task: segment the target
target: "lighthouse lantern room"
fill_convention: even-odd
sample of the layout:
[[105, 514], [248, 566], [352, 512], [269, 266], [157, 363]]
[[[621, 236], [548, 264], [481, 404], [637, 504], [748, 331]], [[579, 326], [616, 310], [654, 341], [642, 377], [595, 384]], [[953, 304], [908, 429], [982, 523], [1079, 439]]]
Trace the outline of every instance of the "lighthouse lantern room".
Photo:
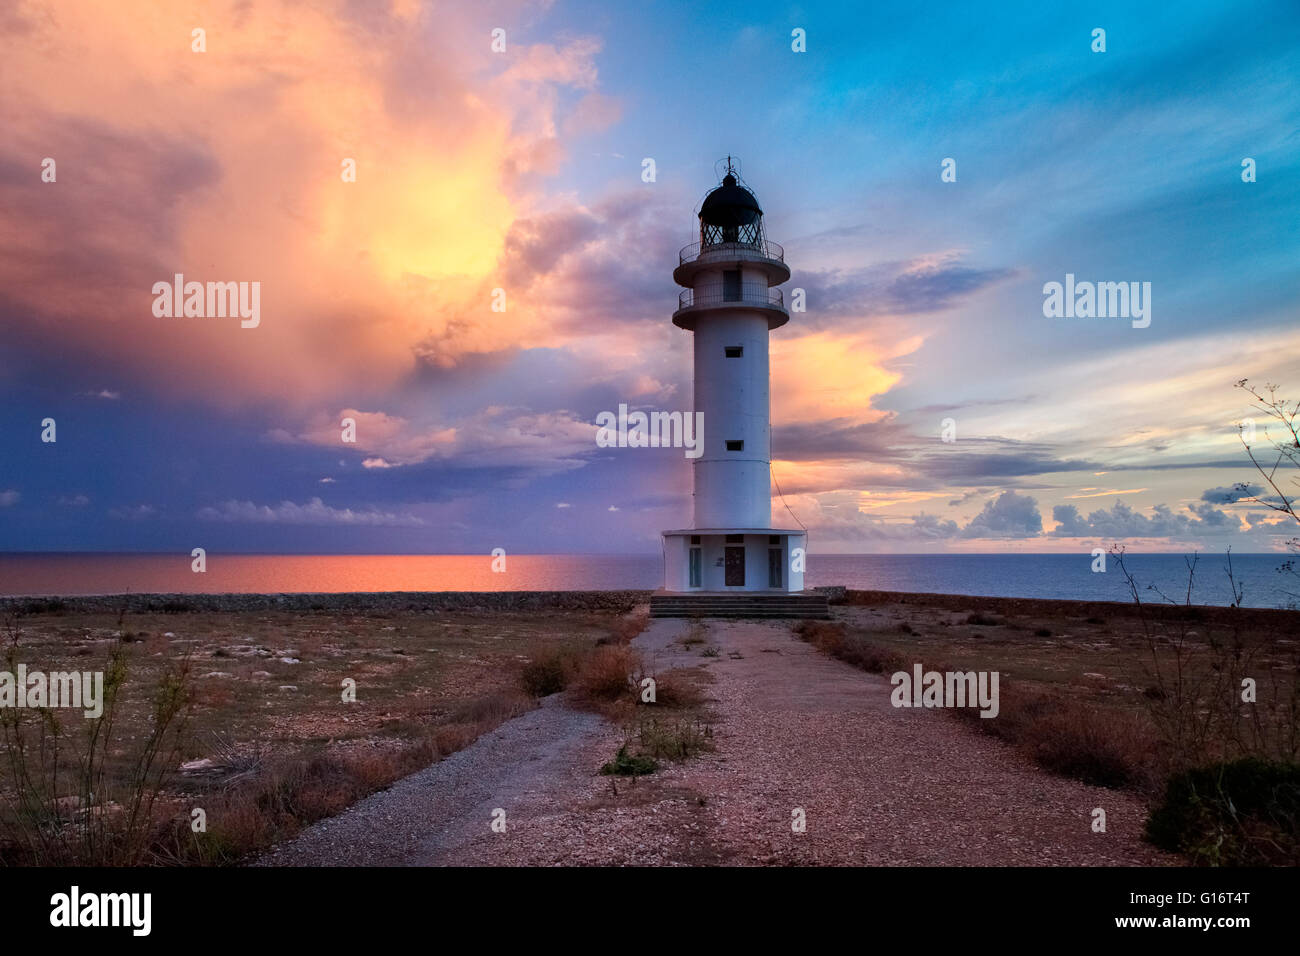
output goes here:
[[672, 322], [694, 335], [694, 411], [703, 413], [703, 451], [694, 462], [694, 527], [664, 532], [665, 590], [672, 592], [795, 592], [803, 590], [803, 562], [795, 559], [806, 549], [806, 531], [771, 527], [769, 333], [790, 320], [780, 290], [775, 287], [791, 278], [782, 247], [766, 238], [762, 210], [753, 193], [740, 182], [730, 157], [721, 184], [708, 193], [699, 210], [699, 241], [682, 249], [673, 279], [684, 288]]

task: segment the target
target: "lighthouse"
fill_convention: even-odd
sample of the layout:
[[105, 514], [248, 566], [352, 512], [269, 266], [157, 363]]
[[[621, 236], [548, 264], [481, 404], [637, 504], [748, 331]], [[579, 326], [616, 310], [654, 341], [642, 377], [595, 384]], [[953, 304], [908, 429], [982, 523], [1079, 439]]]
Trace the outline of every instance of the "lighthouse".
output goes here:
[[782, 247], [767, 239], [760, 205], [755, 196], [739, 179], [729, 157], [722, 182], [707, 194], [698, 212], [699, 240], [681, 250], [673, 279], [684, 288], [671, 321], [693, 335], [694, 411], [703, 415], [703, 450], [693, 463], [694, 527], [663, 532], [666, 592], [802, 592], [806, 531], [771, 527], [770, 376], [769, 335], [790, 320], [779, 285], [791, 278]]

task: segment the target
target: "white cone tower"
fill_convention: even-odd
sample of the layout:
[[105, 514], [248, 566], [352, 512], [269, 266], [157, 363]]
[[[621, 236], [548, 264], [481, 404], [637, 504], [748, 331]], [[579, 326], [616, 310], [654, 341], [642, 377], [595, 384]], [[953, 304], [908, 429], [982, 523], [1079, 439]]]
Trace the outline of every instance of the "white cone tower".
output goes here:
[[739, 183], [729, 157], [723, 182], [707, 195], [699, 211], [700, 241], [682, 249], [673, 279], [684, 287], [672, 322], [694, 334], [694, 411], [703, 413], [704, 450], [694, 463], [694, 528], [664, 532], [665, 590], [706, 592], [745, 591], [790, 592], [803, 589], [802, 550], [806, 547], [805, 531], [771, 528], [769, 333], [790, 320], [778, 285], [791, 278], [781, 246], [766, 239], [761, 209], [752, 192]]

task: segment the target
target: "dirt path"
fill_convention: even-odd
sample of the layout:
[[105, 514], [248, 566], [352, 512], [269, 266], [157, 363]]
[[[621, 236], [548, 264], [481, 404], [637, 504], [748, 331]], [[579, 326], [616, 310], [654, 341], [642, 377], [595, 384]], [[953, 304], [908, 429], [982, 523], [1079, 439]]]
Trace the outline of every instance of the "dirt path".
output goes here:
[[[785, 623], [711, 622], [707, 627], [720, 656], [706, 657], [677, 643], [685, 622], [657, 620], [635, 642], [659, 670], [704, 664], [714, 678], [716, 751], [633, 783], [596, 774], [622, 741], [618, 729], [550, 699], [542, 709], [513, 720], [467, 749], [310, 830], [266, 859], [265, 863], [461, 865], [788, 863], [881, 865], [1154, 864], [1171, 861], [1139, 840], [1145, 809], [1134, 797], [1056, 777], [1033, 767], [1008, 748], [940, 712], [891, 708], [888, 681], [822, 655], [793, 636]], [[1107, 833], [1091, 832], [1091, 812], [1096, 806], [1106, 809]], [[496, 807], [507, 811], [504, 834], [489, 827]], [[806, 833], [792, 833], [792, 810], [806, 815]]]

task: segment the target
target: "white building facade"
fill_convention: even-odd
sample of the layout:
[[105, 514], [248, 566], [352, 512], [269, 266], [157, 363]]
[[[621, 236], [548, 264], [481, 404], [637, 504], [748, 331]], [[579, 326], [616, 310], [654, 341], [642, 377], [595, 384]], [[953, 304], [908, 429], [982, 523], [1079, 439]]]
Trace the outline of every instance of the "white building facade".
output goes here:
[[770, 408], [769, 333], [790, 320], [780, 290], [775, 287], [791, 278], [781, 246], [766, 240], [761, 209], [752, 192], [739, 183], [730, 166], [721, 184], [707, 195], [699, 211], [700, 241], [682, 249], [673, 279], [684, 287], [672, 322], [694, 335], [694, 410], [703, 414], [704, 447], [694, 464], [694, 527], [663, 532], [666, 592], [802, 592], [806, 531], [771, 527]]

